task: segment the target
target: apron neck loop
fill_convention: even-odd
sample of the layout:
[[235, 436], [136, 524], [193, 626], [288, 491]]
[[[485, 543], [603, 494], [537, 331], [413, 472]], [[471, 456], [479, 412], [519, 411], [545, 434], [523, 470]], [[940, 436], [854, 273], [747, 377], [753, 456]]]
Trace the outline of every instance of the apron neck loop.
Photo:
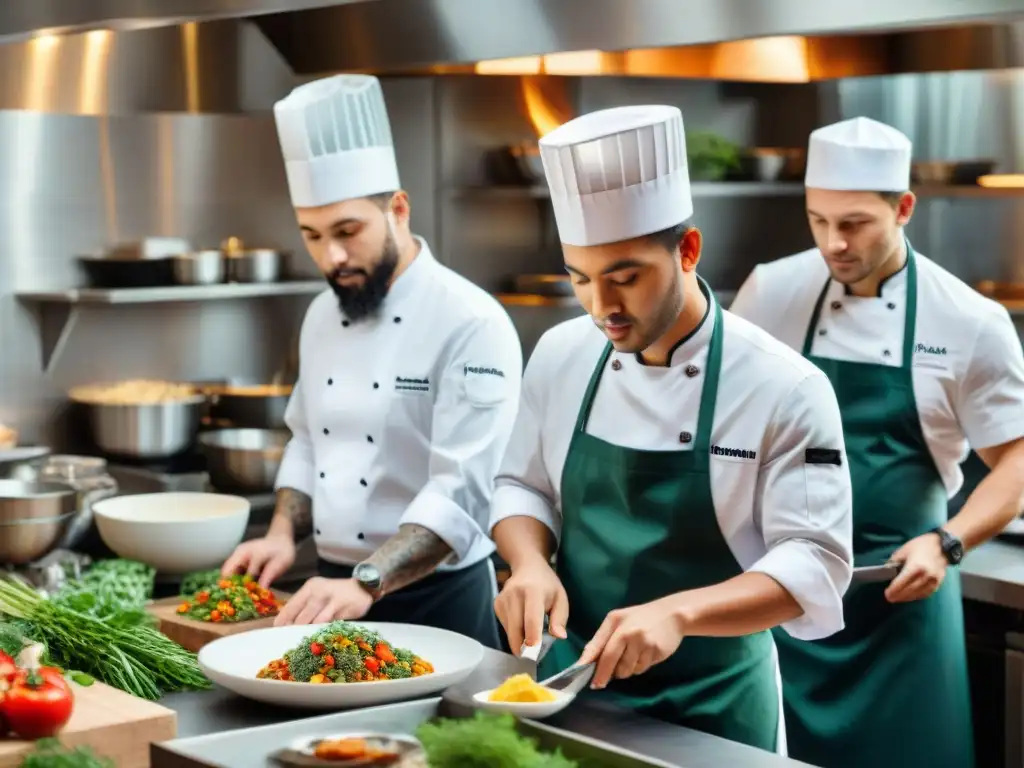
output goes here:
[[[907, 280], [902, 367], [910, 368], [912, 361], [912, 357], [916, 335], [917, 279], [916, 254], [909, 240], [905, 237]], [[805, 336], [802, 351], [803, 357], [811, 357], [814, 337], [820, 318], [821, 310], [832, 282], [831, 278], [828, 278], [815, 304]]]
[[[718, 390], [719, 377], [722, 363], [723, 331], [723, 317], [721, 308], [710, 288], [704, 280], [698, 276], [700, 289], [713, 308], [713, 326], [701, 395], [697, 432], [694, 442], [694, 451], [707, 454], [710, 449], [712, 430]], [[602, 375], [613, 350], [612, 344], [608, 341], [593, 372], [584, 395], [584, 400], [577, 417], [576, 429], [580, 432], [585, 432], [591, 410]]]

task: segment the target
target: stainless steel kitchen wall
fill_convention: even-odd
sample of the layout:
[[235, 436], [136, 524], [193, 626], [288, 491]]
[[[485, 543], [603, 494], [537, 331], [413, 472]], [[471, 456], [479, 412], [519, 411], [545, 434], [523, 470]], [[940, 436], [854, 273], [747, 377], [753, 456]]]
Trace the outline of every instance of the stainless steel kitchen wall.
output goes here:
[[[141, 237], [162, 235], [187, 237], [195, 247], [216, 247], [224, 237], [238, 236], [248, 243], [289, 250], [298, 271], [315, 276], [295, 226], [270, 107], [296, 82], [275, 51], [249, 24], [226, 23], [118, 34], [95, 33], [0, 47], [0, 422], [18, 427], [25, 441], [45, 440], [59, 450], [67, 444], [63, 416], [66, 389], [80, 383], [142, 376], [175, 379], [241, 378], [264, 379], [274, 372], [286, 354], [310, 297], [139, 305], [83, 306], [63, 352], [46, 373], [41, 358], [41, 324], [54, 316], [16, 298], [14, 293], [84, 285], [75, 256]], [[396, 79], [383, 83], [404, 183], [412, 195], [414, 228], [434, 239], [432, 81]]]
[[[998, 172], [1024, 172], [1024, 69], [998, 71], [941, 73], [846, 79], [821, 87], [833, 92], [836, 109], [842, 117], [866, 116], [886, 122], [906, 133], [913, 140], [915, 160], [996, 160]], [[923, 201], [908, 230], [919, 249], [971, 284], [984, 280], [1024, 281], [1024, 196], [1010, 194], [1004, 197], [933, 199]]]

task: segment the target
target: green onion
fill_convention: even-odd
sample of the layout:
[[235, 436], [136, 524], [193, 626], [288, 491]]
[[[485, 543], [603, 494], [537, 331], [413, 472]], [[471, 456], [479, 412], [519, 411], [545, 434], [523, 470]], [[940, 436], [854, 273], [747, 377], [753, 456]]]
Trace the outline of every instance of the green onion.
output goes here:
[[31, 639], [45, 644], [49, 658], [56, 666], [80, 672], [141, 698], [156, 700], [164, 693], [182, 690], [202, 690], [212, 686], [199, 669], [196, 656], [162, 635], [153, 625], [134, 622], [118, 622], [115, 617], [102, 618], [78, 611], [64, 603], [47, 600], [29, 587], [17, 582], [0, 579], [0, 613], [29, 624]]

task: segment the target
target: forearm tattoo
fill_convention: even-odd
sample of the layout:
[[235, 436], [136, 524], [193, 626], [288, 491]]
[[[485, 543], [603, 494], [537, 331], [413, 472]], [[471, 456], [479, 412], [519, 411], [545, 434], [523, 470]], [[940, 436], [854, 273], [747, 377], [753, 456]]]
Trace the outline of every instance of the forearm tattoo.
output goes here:
[[452, 550], [441, 538], [427, 528], [414, 524], [400, 525], [399, 532], [387, 540], [366, 562], [375, 566], [381, 572], [383, 593], [388, 594], [415, 582], [430, 574], [451, 554]]
[[313, 531], [312, 502], [311, 498], [302, 492], [289, 488], [282, 488], [277, 491], [275, 510], [275, 515], [281, 515], [290, 521], [292, 527], [294, 540], [298, 542], [310, 536]]

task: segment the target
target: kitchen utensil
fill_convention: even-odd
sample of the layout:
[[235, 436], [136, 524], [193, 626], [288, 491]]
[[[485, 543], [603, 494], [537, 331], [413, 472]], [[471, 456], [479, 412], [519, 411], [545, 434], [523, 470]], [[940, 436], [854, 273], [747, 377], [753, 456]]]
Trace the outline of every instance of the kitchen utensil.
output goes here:
[[[173, 740], [177, 734], [177, 716], [175, 711], [154, 702], [143, 700], [102, 683], [96, 682], [89, 686], [82, 686], [72, 682], [74, 706], [71, 717], [58, 736], [69, 747], [86, 746], [109, 758], [120, 768], [143, 768], [150, 765], [150, 744]], [[36, 742], [12, 738], [1, 738], [0, 743], [0, 768], [17, 768], [37, 746]]]
[[149, 237], [136, 241], [132, 241], [118, 244], [109, 249], [107, 256], [114, 259], [129, 260], [161, 259], [188, 252], [191, 246], [187, 239], [171, 237]]
[[49, 482], [26, 482], [18, 480], [2, 480], [0, 484], [0, 563], [23, 565], [36, 560], [60, 545], [77, 514], [79, 498], [74, 488], [63, 483]]
[[924, 184], [949, 185], [974, 185], [979, 177], [990, 173], [996, 168], [996, 162], [992, 160], [966, 160], [964, 161], [920, 161], [912, 163], [911, 176], [913, 182]]
[[233, 384], [219, 387], [211, 387], [208, 391], [211, 397], [211, 419], [224, 420], [236, 427], [266, 429], [286, 429], [285, 414], [293, 387], [287, 384]]
[[200, 433], [198, 440], [207, 461], [207, 470], [213, 487], [222, 491], [234, 491], [245, 494], [256, 494], [273, 490], [274, 484], [290, 434], [287, 430], [252, 429], [226, 429]]
[[272, 283], [278, 280], [281, 272], [282, 254], [278, 251], [270, 249], [243, 249], [227, 254], [228, 271], [229, 281], [239, 283]]
[[204, 250], [191, 253], [180, 254], [174, 257], [173, 261], [175, 282], [184, 285], [207, 285], [223, 283], [226, 277], [226, 262], [224, 254], [218, 250]]
[[220, 567], [243, 538], [250, 514], [250, 502], [242, 497], [208, 493], [169, 492], [161, 493], [119, 496], [102, 500], [93, 505], [93, 514], [101, 536], [106, 545], [120, 557], [144, 562], [165, 574], [183, 574]]
[[595, 671], [596, 665], [592, 662], [587, 664], [576, 664], [540, 682], [544, 686], [551, 689], [575, 694], [584, 689], [592, 678]]
[[379, 634], [395, 647], [408, 649], [433, 664], [434, 673], [405, 679], [369, 682], [357, 684], [314, 684], [257, 679], [258, 671], [326, 625], [294, 625], [255, 630], [222, 638], [208, 644], [199, 651], [199, 664], [204, 674], [219, 685], [243, 697], [280, 706], [326, 709], [373, 706], [411, 698], [429, 696], [456, 684], [469, 676], [484, 657], [484, 649], [478, 642], [461, 634], [421, 625], [356, 621], [358, 625]]
[[149, 258], [124, 258], [85, 256], [79, 256], [78, 260], [91, 287], [115, 289], [120, 288], [134, 288], [157, 287], [173, 285], [175, 281], [174, 266], [174, 259], [170, 256]]
[[527, 274], [515, 276], [512, 280], [512, 289], [514, 293], [556, 297], [574, 296], [574, 291], [569, 276], [565, 274]]
[[[205, 622], [187, 618], [178, 613], [177, 609], [182, 601], [180, 596], [154, 601], [146, 610], [158, 620], [160, 632], [189, 651], [197, 652], [207, 644], [220, 638], [254, 630], [273, 627], [275, 616], [239, 622], [222, 623]], [[274, 591], [275, 596], [283, 603], [290, 599], [290, 594]]]
[[853, 570], [852, 580], [856, 582], [867, 583], [888, 582], [893, 580], [899, 573], [902, 568], [902, 563], [888, 563], [877, 566], [855, 567]]
[[[574, 672], [568, 683], [575, 684], [582, 682], [577, 688], [563, 690], [555, 688], [550, 689], [555, 698], [551, 701], [533, 702], [523, 702], [489, 701], [494, 689], [481, 691], [473, 695], [473, 706], [486, 711], [511, 714], [521, 718], [544, 719], [564, 710], [576, 697], [577, 692], [583, 688], [593, 675], [593, 665], [587, 665]], [[547, 681], [540, 681], [540, 685], [547, 687]]]
[[206, 397], [200, 394], [162, 402], [138, 404], [123, 404], [90, 402], [79, 397], [74, 390], [69, 394], [70, 399], [86, 409], [93, 441], [104, 452], [119, 456], [147, 459], [165, 458], [179, 454], [194, 444], [207, 402]]

